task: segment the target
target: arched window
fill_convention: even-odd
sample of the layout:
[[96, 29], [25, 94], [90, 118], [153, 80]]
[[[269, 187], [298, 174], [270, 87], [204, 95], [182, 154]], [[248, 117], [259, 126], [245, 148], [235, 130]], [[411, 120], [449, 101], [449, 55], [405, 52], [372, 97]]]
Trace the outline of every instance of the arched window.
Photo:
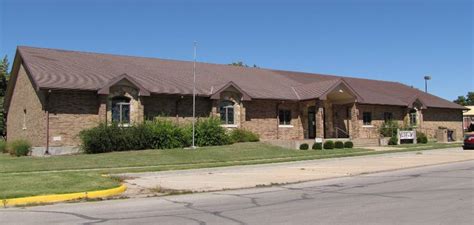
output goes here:
[[412, 109], [412, 111], [411, 109], [409, 113], [410, 125], [412, 126], [416, 126], [417, 124], [417, 111], [416, 109]]
[[112, 122], [120, 123], [122, 124], [126, 124], [130, 123], [130, 99], [126, 97], [122, 96], [118, 96], [113, 98], [112, 99], [112, 110], [111, 108], [112, 116]]
[[221, 123], [224, 124], [234, 124], [234, 103], [231, 101], [225, 100], [227, 101], [222, 101], [220, 104], [220, 113]]

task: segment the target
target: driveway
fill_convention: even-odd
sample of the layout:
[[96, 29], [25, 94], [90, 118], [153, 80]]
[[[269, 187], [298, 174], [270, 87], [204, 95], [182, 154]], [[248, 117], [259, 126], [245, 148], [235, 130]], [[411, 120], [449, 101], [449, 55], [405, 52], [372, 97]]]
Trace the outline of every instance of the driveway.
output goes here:
[[126, 177], [125, 181], [129, 188], [127, 195], [132, 196], [139, 194], [148, 195], [155, 195], [156, 191], [165, 190], [177, 190], [197, 192], [247, 188], [277, 184], [293, 183], [300, 182], [363, 174], [423, 166], [470, 160], [474, 160], [474, 151], [464, 151], [460, 148], [450, 148], [452, 149], [430, 150], [413, 152], [393, 153], [354, 157], [328, 159], [282, 163], [239, 166], [216, 168], [175, 171], [122, 174]]
[[414, 224], [420, 225], [443, 224], [474, 224], [474, 161], [455, 163], [362, 175], [263, 188], [256, 188], [153, 198], [138, 198], [108, 201], [71, 204], [66, 203], [46, 206], [30, 207], [24, 209], [16, 208], [0, 209], [0, 218], [1, 224], [116, 224], [128, 224], [193, 225], [276, 224], [300, 224], [304, 225], [325, 224]]

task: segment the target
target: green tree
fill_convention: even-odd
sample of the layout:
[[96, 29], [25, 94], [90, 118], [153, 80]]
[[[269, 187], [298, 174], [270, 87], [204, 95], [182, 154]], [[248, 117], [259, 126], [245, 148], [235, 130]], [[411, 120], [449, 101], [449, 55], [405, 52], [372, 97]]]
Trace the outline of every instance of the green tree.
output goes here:
[[0, 96], [4, 96], [6, 91], [8, 78], [9, 78], [9, 74], [8, 70], [9, 68], [9, 64], [7, 56], [5, 54], [5, 56], [1, 62], [0, 63]]
[[[235, 61], [237, 62], [233, 62], [228, 65], [243, 67], [250, 67], [250, 66], [241, 61]], [[260, 68], [255, 64], [251, 67], [256, 68]]]
[[0, 63], [0, 136], [4, 136], [6, 130], [5, 123], [4, 102], [4, 97], [6, 92], [7, 84], [9, 77], [9, 71], [8, 73], [9, 68], [9, 64], [7, 56], [6, 55]]
[[454, 103], [456, 103], [460, 105], [465, 106], [467, 105], [467, 101], [465, 96], [458, 96], [458, 97], [455, 101], [454, 99]]
[[466, 96], [458, 96], [458, 97], [454, 102], [460, 105], [466, 106], [467, 105], [472, 106], [470, 105], [474, 105], [474, 92], [468, 92]]

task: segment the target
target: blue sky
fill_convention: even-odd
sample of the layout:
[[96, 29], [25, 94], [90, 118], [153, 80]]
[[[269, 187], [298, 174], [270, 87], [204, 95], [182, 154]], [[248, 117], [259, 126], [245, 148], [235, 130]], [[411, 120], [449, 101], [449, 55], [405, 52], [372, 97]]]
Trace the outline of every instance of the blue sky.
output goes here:
[[450, 100], [474, 90], [473, 29], [473, 0], [384, 0], [266, 1], [144, 1], [138, 0], [118, 1], [104, 0], [100, 1], [50, 0], [25, 1], [21, 0], [0, 0], [0, 54], [7, 54], [12, 61], [16, 45], [21, 45], [175, 59], [192, 60], [192, 42], [198, 41], [198, 61], [226, 64], [235, 61], [243, 61], [250, 65], [256, 64], [261, 67], [398, 81], [424, 90], [423, 75], [430, 75], [434, 78], [429, 82], [429, 92]]

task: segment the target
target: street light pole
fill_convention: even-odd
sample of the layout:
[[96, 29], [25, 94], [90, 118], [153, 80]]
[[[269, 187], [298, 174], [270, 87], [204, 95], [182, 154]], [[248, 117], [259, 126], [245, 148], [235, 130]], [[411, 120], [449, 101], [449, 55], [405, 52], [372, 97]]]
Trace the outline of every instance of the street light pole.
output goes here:
[[431, 80], [431, 76], [424, 76], [425, 84], [425, 92], [427, 93], [428, 92], [427, 89], [427, 81], [430, 80]]

